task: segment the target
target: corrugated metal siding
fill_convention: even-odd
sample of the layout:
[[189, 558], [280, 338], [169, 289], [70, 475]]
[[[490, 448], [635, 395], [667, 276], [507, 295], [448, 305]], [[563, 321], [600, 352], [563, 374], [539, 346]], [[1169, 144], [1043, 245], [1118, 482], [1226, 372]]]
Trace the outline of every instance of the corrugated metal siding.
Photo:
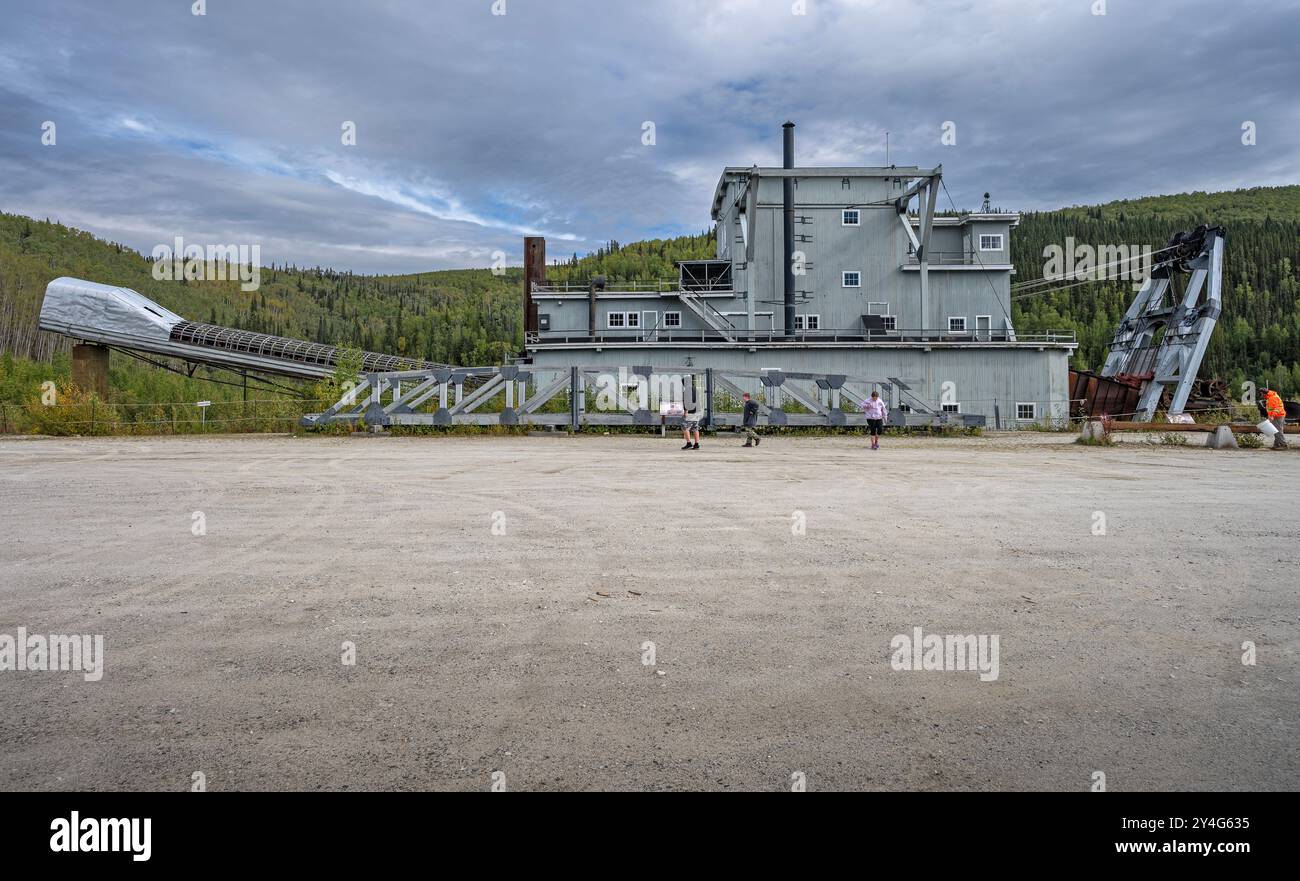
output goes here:
[[1036, 402], [1041, 420], [1068, 418], [1068, 351], [1064, 349], [1023, 347], [935, 348], [928, 352], [919, 348], [870, 348], [838, 349], [764, 348], [752, 353], [746, 349], [688, 348], [663, 345], [628, 349], [537, 351], [532, 361], [537, 367], [584, 366], [632, 367], [640, 365], [666, 367], [686, 365], [688, 357], [692, 366], [753, 370], [772, 368], [800, 372], [839, 373], [880, 380], [896, 377], [911, 386], [913, 394], [937, 407], [946, 381], [953, 383], [954, 395], [963, 412], [984, 415], [993, 423], [995, 400], [1004, 425], [1014, 420], [1016, 402]]

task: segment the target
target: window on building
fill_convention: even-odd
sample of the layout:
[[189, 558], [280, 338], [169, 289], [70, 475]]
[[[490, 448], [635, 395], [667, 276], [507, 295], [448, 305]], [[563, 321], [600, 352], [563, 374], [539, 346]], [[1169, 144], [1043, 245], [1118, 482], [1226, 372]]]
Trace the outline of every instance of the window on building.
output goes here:
[[884, 330], [888, 332], [893, 332], [897, 330], [897, 318], [893, 315], [881, 315], [884, 325]]
[[666, 311], [663, 316], [663, 326], [666, 328], [680, 328], [682, 325], [682, 312]]
[[607, 327], [613, 329], [626, 327], [627, 312], [610, 312], [607, 316]]
[[958, 402], [952, 402], [950, 403], [941, 403], [941, 411], [945, 413], [961, 413], [961, 404]]
[[844, 271], [842, 274], [842, 286], [846, 288], [859, 288], [861, 285], [861, 276], [859, 271]]
[[1022, 421], [1037, 421], [1037, 406], [1036, 402], [1016, 402], [1016, 419]]
[[795, 330], [801, 330], [814, 331], [820, 329], [820, 316], [816, 314], [800, 314], [795, 316]]
[[1002, 251], [1004, 248], [1004, 238], [1002, 234], [981, 234], [979, 237], [979, 246], [981, 251]]
[[842, 212], [842, 225], [847, 226], [860, 226], [860, 212], [856, 209], [844, 209]]
[[966, 322], [966, 317], [962, 316], [948, 317], [948, 332], [954, 334], [965, 333], [967, 329]]
[[641, 321], [640, 323], [641, 313], [634, 311], [627, 313], [627, 327], [632, 328], [636, 328], [640, 327]]

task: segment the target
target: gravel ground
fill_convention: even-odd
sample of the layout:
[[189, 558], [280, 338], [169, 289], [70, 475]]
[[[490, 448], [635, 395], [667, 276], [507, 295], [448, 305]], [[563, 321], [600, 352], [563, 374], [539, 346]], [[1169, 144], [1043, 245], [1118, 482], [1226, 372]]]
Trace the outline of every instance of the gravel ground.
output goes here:
[[[0, 443], [0, 634], [103, 634], [105, 663], [100, 682], [74, 672], [0, 671], [0, 788], [184, 790], [199, 771], [210, 789], [489, 789], [730, 789], [933, 789], [1088, 789], [1100, 770], [1110, 790], [1300, 789], [1300, 608], [1296, 560], [1300, 454], [1136, 445], [1084, 449], [1061, 435], [1028, 434], [966, 439], [889, 439], [873, 454], [861, 438], [770, 438], [754, 450], [725, 435], [684, 453], [676, 440], [629, 436], [555, 437], [9, 439]], [[895, 671], [890, 641], [918, 626], [926, 633], [998, 636], [998, 678], [984, 682], [976, 671]], [[1256, 645], [1256, 664], [1242, 664], [1244, 641]]]

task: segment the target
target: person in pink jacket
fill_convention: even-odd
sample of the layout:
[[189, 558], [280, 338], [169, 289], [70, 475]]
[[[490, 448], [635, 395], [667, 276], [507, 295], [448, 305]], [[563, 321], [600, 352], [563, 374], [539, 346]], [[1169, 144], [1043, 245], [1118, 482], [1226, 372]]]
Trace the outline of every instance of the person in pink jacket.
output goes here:
[[879, 439], [888, 416], [888, 409], [885, 403], [880, 397], [878, 391], [873, 390], [869, 398], [864, 405], [864, 413], [866, 417], [871, 437], [871, 450], [879, 450]]

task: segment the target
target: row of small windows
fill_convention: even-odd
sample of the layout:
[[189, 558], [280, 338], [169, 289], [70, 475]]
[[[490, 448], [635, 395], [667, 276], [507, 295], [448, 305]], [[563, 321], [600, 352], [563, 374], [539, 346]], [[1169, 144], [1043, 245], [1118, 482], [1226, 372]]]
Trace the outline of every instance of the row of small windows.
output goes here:
[[[607, 314], [607, 327], [611, 329], [638, 329], [642, 327], [642, 314], [637, 311], [612, 311]], [[821, 330], [820, 314], [797, 314], [795, 318], [795, 330]], [[948, 332], [952, 334], [964, 334], [969, 331], [967, 316], [949, 316], [948, 321]], [[682, 313], [678, 311], [663, 312], [661, 327], [666, 328], [682, 328]], [[897, 316], [888, 314], [880, 314], [885, 331], [897, 331]], [[858, 287], [856, 283], [850, 284], [846, 278], [845, 287]], [[990, 316], [979, 316], [986, 319]], [[853, 273], [845, 273], [846, 277]]]
[[[642, 314], [637, 311], [612, 311], [607, 314], [607, 327], [611, 329], [637, 329], [642, 327]], [[663, 312], [661, 327], [667, 328], [680, 328], [682, 324], [682, 313], [678, 311]]]
[[[611, 329], [638, 329], [643, 326], [642, 313], [635, 311], [612, 311], [607, 314], [607, 327]], [[795, 329], [808, 331], [821, 330], [820, 314], [797, 314], [795, 318]], [[967, 316], [949, 316], [947, 330], [951, 334], [966, 334], [969, 329]], [[682, 313], [678, 311], [663, 312], [661, 327], [669, 329], [682, 328]], [[881, 314], [883, 329], [887, 331], [897, 331], [897, 319], [895, 315]], [[846, 273], [845, 287], [858, 287], [857, 283], [851, 284], [846, 277], [854, 273]], [[978, 316], [988, 323], [989, 316]]]
[[[1037, 421], [1038, 417], [1037, 402], [1017, 402], [1015, 405], [1016, 421]], [[961, 402], [941, 402], [941, 411], [945, 413], [961, 413]]]
[[[1004, 250], [1004, 244], [1005, 240], [1003, 234], [980, 234], [979, 239], [979, 249], [984, 252]], [[842, 214], [842, 225], [856, 227], [861, 225], [861, 215], [859, 209], [843, 209]]]

